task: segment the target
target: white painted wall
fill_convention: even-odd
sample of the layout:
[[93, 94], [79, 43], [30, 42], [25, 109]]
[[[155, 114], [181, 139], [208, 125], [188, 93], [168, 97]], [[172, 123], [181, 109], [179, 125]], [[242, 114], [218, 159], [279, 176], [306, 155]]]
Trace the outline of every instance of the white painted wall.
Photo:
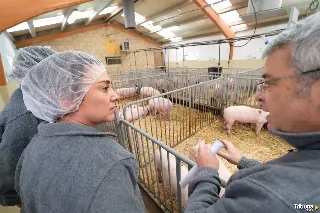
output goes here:
[[[234, 50], [233, 60], [261, 59], [262, 53], [266, 46], [264, 43], [265, 41], [261, 38], [256, 39], [252, 39], [246, 46], [242, 47], [235, 47]], [[184, 55], [188, 57], [187, 55], [192, 55], [198, 56], [196, 61], [213, 61], [219, 59], [219, 45], [209, 45], [205, 46], [184, 47]], [[181, 62], [183, 59], [183, 49], [181, 48], [177, 50], [174, 49], [168, 50], [165, 53], [166, 62], [174, 62]], [[287, 23], [277, 25], [260, 28], [256, 29], [256, 34], [266, 33], [272, 31], [287, 28]], [[194, 42], [214, 40], [222, 39], [225, 37], [222, 35], [213, 36], [200, 38], [179, 42], [174, 44], [181, 44]], [[221, 60], [228, 60], [229, 56], [229, 44], [221, 44], [220, 50], [221, 52], [220, 54]], [[252, 35], [255, 30], [249, 30], [236, 33], [236, 37], [243, 36]], [[246, 41], [235, 42], [235, 46], [240, 46], [246, 43]], [[270, 36], [272, 37], [266, 37], [270, 43], [276, 36]], [[185, 61], [190, 61], [187, 57]]]
[[0, 51], [2, 59], [2, 61], [6, 75], [8, 75], [12, 70], [12, 62], [17, 50], [15, 46], [11, 40], [5, 33], [1, 33], [0, 36]]

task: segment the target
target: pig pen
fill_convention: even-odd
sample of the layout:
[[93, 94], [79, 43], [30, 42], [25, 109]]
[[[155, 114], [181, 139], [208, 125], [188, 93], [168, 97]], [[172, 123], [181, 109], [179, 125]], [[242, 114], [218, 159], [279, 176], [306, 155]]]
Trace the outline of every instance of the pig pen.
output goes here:
[[[233, 142], [240, 151], [246, 156], [250, 158], [252, 157], [263, 162], [273, 159], [286, 153], [290, 147], [285, 142], [263, 130], [258, 136], [250, 129], [249, 125], [241, 124], [234, 124], [231, 135], [227, 136], [223, 128], [222, 110], [228, 106], [235, 105], [246, 105], [258, 107], [257, 103], [253, 99], [256, 88], [255, 82], [263, 69], [257, 69], [249, 72], [237, 73], [220, 78], [200, 83], [152, 97], [132, 102], [132, 99], [123, 100], [123, 104], [127, 103], [123, 110], [130, 109], [132, 105], [137, 105], [142, 107], [146, 107], [149, 100], [159, 97], [163, 97], [172, 101], [173, 105], [169, 118], [165, 120], [162, 114], [157, 114], [151, 113], [136, 120], [130, 123], [124, 119], [115, 121], [118, 133], [118, 140], [120, 144], [134, 154], [137, 160], [139, 167], [139, 184], [155, 201], [165, 212], [181, 212], [183, 205], [181, 197], [183, 190], [180, 190], [178, 182], [181, 178], [180, 170], [181, 166], [190, 167], [195, 164], [187, 158], [191, 147], [195, 145], [197, 139], [204, 139], [207, 143], [211, 143], [216, 139], [224, 139]], [[154, 153], [156, 149], [163, 149], [168, 152], [167, 159], [162, 159], [161, 162], [165, 160], [169, 161], [169, 165], [176, 167], [176, 172], [169, 172], [169, 180], [176, 179], [176, 182], [167, 184], [159, 183], [159, 174], [156, 169]], [[237, 168], [222, 160], [230, 171], [235, 172]], [[233, 78], [232, 87], [226, 83], [228, 78]], [[174, 156], [175, 162], [170, 162], [169, 154]], [[173, 184], [177, 185], [178, 191], [174, 191]], [[215, 86], [217, 85], [228, 85], [227, 87]], [[211, 77], [202, 76], [203, 79]], [[217, 94], [220, 99], [218, 102]]]

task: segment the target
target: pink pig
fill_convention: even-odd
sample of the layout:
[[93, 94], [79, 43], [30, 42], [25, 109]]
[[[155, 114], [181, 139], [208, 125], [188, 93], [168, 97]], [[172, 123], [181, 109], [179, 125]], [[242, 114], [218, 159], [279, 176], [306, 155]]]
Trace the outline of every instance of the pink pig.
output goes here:
[[143, 97], [149, 97], [157, 95], [160, 95], [160, 92], [158, 90], [151, 87], [142, 87], [140, 91], [140, 95]]
[[251, 108], [246, 106], [233, 106], [226, 108], [224, 111], [223, 118], [224, 116], [227, 132], [229, 134], [230, 134], [230, 130], [234, 122], [237, 121], [241, 123], [251, 123], [251, 126], [255, 125], [256, 129], [256, 133], [259, 133], [264, 124], [267, 123], [266, 116], [270, 113], [264, 111], [260, 109]]
[[169, 113], [172, 108], [173, 105], [171, 101], [170, 100], [165, 98], [160, 97], [158, 98], [150, 99], [148, 102], [148, 104], [150, 108], [150, 110], [155, 111], [155, 113], [160, 112], [164, 113], [164, 118], [167, 119], [169, 118]]
[[135, 87], [131, 87], [129, 88], [120, 88], [115, 90], [115, 91], [120, 98], [120, 99], [128, 97], [133, 96], [136, 94], [137, 88]]
[[[131, 122], [137, 119], [147, 115], [149, 111], [149, 106], [143, 107], [137, 107], [136, 105], [132, 105], [132, 107], [125, 110], [126, 116], [126, 120], [129, 122]], [[119, 117], [122, 119], [124, 119], [124, 116], [122, 110], [119, 114]]]
[[[162, 178], [163, 175], [164, 182], [169, 188], [171, 184], [171, 186], [173, 192], [176, 196], [178, 191], [177, 186], [176, 165], [176, 159], [174, 155], [170, 154], [169, 155], [169, 163], [168, 160], [167, 156], [167, 151], [162, 148], [161, 151], [161, 158], [159, 149], [155, 150], [156, 167], [158, 174], [158, 179], [160, 183], [163, 181]], [[182, 206], [184, 206], [188, 199], [188, 186], [184, 186], [186, 187], [181, 188], [181, 201]], [[184, 166], [181, 165], [181, 179], [183, 179], [188, 173], [188, 169]], [[170, 183], [169, 180], [169, 173], [170, 175]], [[170, 165], [170, 169], [169, 171], [169, 166], [167, 165]]]

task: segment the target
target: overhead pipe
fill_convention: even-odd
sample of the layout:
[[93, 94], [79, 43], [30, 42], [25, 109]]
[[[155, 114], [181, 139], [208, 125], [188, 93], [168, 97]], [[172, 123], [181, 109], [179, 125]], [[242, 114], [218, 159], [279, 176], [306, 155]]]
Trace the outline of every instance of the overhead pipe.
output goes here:
[[134, 0], [122, 0], [122, 4], [124, 13], [125, 27], [127, 29], [136, 29], [135, 15], [134, 8]]

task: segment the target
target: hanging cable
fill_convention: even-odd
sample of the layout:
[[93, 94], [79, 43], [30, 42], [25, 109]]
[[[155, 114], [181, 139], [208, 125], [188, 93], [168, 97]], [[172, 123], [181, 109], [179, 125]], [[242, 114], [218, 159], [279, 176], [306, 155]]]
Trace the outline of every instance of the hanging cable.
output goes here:
[[176, 47], [176, 67], [178, 67], [178, 61], [177, 54], [178, 56], [177, 51], [178, 49]]
[[228, 64], [228, 68], [229, 68], [231, 57], [231, 49], [233, 44], [231, 43], [229, 43], [229, 48], [230, 46], [229, 51], [229, 55]]
[[[317, 0], [312, 0], [312, 1], [309, 5], [308, 9], [306, 11], [305, 16], [306, 18], [309, 14], [308, 13], [309, 11], [313, 12], [314, 11], [318, 8], [319, 4], [319, 1]], [[313, 10], [312, 8], [313, 6]]]
[[219, 59], [218, 66], [220, 66], [220, 60], [221, 46], [221, 42], [219, 45]]
[[146, 55], [147, 65], [147, 69], [148, 67], [148, 58], [147, 51], [145, 51]]
[[184, 55], [184, 46], [183, 49], [182, 53], [183, 57], [182, 55], [183, 62], [182, 66], [184, 67], [185, 56]]
[[[251, 3], [254, 11], [255, 19], [255, 28], [253, 33], [252, 36], [255, 35], [257, 26], [257, 17], [255, 8], [253, 2], [253, 0], [250, 0]], [[245, 46], [251, 41], [253, 37], [251, 37], [244, 45], [236, 46], [233, 47], [241, 47]]]
[[136, 62], [136, 52], [134, 52], [134, 56], [135, 64], [135, 69], [137, 65]]

